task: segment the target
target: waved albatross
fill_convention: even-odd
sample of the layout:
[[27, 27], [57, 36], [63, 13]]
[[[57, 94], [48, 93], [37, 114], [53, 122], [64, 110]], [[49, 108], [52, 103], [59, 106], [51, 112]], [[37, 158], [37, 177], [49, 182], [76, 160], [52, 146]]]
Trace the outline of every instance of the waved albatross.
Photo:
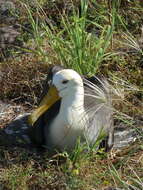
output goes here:
[[58, 150], [63, 151], [65, 150], [70, 151], [74, 148], [79, 138], [81, 142], [85, 142], [89, 145], [93, 145], [97, 140], [101, 133], [106, 136], [106, 149], [110, 149], [113, 144], [113, 131], [112, 112], [112, 108], [110, 98], [108, 91], [108, 84], [106, 87], [106, 82], [102, 81], [95, 77], [87, 78], [82, 77], [75, 71], [71, 69], [65, 69], [58, 67], [53, 67], [48, 76], [48, 85], [44, 88], [43, 97], [38, 107], [32, 113], [25, 116], [16, 120], [5, 129], [6, 133], [9, 133], [14, 125], [24, 126], [23, 131], [23, 137], [29, 139], [28, 141], [33, 143], [39, 146], [44, 146], [50, 151]]

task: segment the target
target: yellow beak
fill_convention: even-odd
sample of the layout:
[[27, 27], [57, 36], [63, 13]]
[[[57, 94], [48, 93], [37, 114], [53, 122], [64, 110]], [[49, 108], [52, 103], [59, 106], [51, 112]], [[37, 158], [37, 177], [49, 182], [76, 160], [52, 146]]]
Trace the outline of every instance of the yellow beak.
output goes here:
[[28, 119], [28, 123], [31, 125], [33, 125], [43, 113], [47, 111], [56, 101], [60, 99], [59, 94], [58, 96], [58, 92], [55, 86], [51, 86], [47, 94], [48, 95], [45, 95], [40, 104], [38, 108], [32, 113], [31, 114]]

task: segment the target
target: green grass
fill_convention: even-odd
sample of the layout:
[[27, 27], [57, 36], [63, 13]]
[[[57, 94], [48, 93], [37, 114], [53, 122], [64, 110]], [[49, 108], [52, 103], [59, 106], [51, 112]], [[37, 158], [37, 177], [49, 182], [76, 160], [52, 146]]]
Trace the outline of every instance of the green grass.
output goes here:
[[[9, 157], [1, 157], [1, 161], [5, 167], [0, 171], [0, 181], [3, 186], [8, 189], [31, 189], [38, 188], [43, 189], [47, 188], [52, 189], [56, 188], [57, 189], [93, 189], [91, 188], [99, 189], [104, 188], [109, 186], [120, 187], [128, 190], [131, 185], [134, 190], [142, 190], [142, 152], [139, 143], [127, 149], [124, 153], [121, 152], [113, 156], [112, 153], [105, 154], [100, 152], [100, 154], [89, 154], [89, 156], [85, 158], [85, 157], [79, 159], [75, 162], [72, 161], [67, 153], [59, 154], [52, 157], [48, 158], [48, 153], [41, 155], [36, 154], [28, 152], [26, 154], [24, 148], [23, 150], [18, 148], [13, 152], [9, 150], [5, 150], [5, 154], [4, 155]], [[135, 166], [135, 162], [137, 162], [136, 168]]]
[[117, 180], [120, 185], [120, 186], [126, 190], [134, 189], [135, 190], [141, 190], [143, 187], [143, 181], [134, 170], [129, 164], [127, 167], [129, 172], [132, 172], [130, 173], [132, 174], [127, 176], [127, 180], [126, 181], [122, 179], [122, 172], [118, 172], [114, 166], [112, 165], [110, 170], [111, 174], [115, 180]]
[[[40, 5], [41, 4], [37, 4], [37, 8], [36, 11], [38, 16], [36, 20], [34, 19], [32, 11], [28, 5], [24, 4], [28, 13], [29, 20], [31, 24], [34, 37], [35, 48], [36, 49], [32, 51], [39, 56], [44, 57], [42, 58], [52, 64], [56, 62], [69, 68], [72, 68], [82, 74], [88, 74], [90, 75], [96, 72], [103, 61], [111, 57], [111, 56], [115, 56], [116, 53], [108, 50], [111, 44], [112, 34], [113, 36], [114, 31], [115, 9], [113, 9], [110, 23], [103, 26], [95, 21], [90, 21], [87, 17], [88, 11], [87, 13], [89, 1], [81, 1], [81, 9], [80, 13], [73, 5], [71, 16], [69, 18], [68, 15], [59, 13], [60, 19], [61, 28], [59, 29], [54, 25], [52, 23], [48, 24], [44, 21], [42, 21], [42, 17], [46, 17], [44, 11]], [[100, 29], [100, 34], [98, 35], [91, 32], [87, 32], [88, 25], [92, 25], [92, 27], [97, 27], [97, 29]], [[51, 51], [47, 53], [44, 49], [44, 43], [51, 48]]]

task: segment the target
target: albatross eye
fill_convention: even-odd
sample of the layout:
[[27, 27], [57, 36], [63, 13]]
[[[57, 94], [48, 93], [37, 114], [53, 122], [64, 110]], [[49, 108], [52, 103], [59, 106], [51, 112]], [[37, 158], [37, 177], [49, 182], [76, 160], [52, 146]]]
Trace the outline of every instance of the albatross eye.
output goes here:
[[62, 84], [64, 84], [68, 83], [69, 80], [64, 80], [63, 79]]

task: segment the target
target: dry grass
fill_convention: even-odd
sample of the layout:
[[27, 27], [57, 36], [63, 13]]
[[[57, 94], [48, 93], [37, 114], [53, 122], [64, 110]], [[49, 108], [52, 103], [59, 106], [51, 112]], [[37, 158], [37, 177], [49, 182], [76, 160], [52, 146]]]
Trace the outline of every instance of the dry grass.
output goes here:
[[26, 103], [30, 105], [34, 103], [35, 104], [37, 103], [37, 99], [40, 95], [40, 93], [42, 89], [42, 81], [44, 80], [45, 74], [47, 74], [48, 69], [48, 65], [39, 62], [38, 59], [33, 56], [24, 56], [18, 60], [7, 61], [6, 63], [2, 63], [0, 66], [1, 70], [0, 77], [0, 84], [1, 88], [0, 97], [2, 100], [6, 100], [10, 99], [14, 102], [21, 103]]
[[[121, 186], [120, 182], [113, 174], [112, 164], [115, 167], [121, 179], [129, 184], [134, 185], [132, 180], [128, 177], [132, 177], [137, 180], [137, 176], [142, 180], [143, 178], [142, 171], [143, 165], [143, 148], [140, 142], [135, 145], [131, 146], [130, 149], [125, 151], [124, 153], [120, 152], [120, 153], [113, 152], [107, 155], [101, 154], [102, 155], [95, 154], [89, 156], [87, 160], [82, 159], [78, 161], [75, 166], [67, 157], [58, 156], [52, 158], [48, 158], [48, 153], [42, 154], [43, 155], [32, 152], [29, 152], [19, 148], [10, 149], [1, 148], [0, 155], [1, 155], [0, 166], [1, 167], [0, 174], [0, 181], [2, 185], [3, 189], [41, 189], [89, 189], [102, 189], [111, 186]], [[134, 173], [138, 174], [135, 177]]]
[[[48, 152], [40, 152], [33, 148], [26, 149], [18, 146], [5, 146], [0, 144], [0, 189], [5, 190], [52, 190], [103, 190], [111, 190], [110, 187], [121, 187], [128, 190], [131, 185], [134, 187], [133, 190], [140, 190], [143, 188], [139, 183], [143, 182], [143, 148], [142, 141], [138, 141], [120, 151], [114, 150], [107, 154], [100, 150], [98, 154], [94, 153], [88, 153], [85, 157], [85, 153], [81, 153], [80, 157], [75, 163], [67, 153], [59, 154], [49, 158]], [[42, 82], [46, 75], [49, 66], [48, 62], [41, 63], [42, 58], [34, 54], [24, 54], [8, 60], [0, 64], [0, 100], [0, 129], [4, 128], [7, 123], [14, 119], [17, 115], [26, 111], [30, 111], [37, 104], [42, 88]], [[121, 103], [115, 105], [121, 111], [140, 121], [142, 120], [142, 88], [143, 82], [142, 78], [143, 74], [142, 67], [142, 55], [138, 52], [132, 53], [128, 51], [130, 49], [122, 49], [121, 47], [119, 56], [115, 56], [103, 61], [98, 71], [98, 73], [114, 78], [120, 78], [139, 88], [141, 91], [127, 93], [124, 105]], [[142, 5], [136, 3], [136, 1], [121, 1], [121, 5], [118, 11], [119, 15], [123, 15], [129, 27], [129, 29], [137, 39], [140, 35], [140, 26], [143, 12]], [[55, 4], [51, 4], [50, 11], [46, 8], [46, 4], [43, 8], [47, 15], [58, 25], [60, 25], [59, 17], [55, 8]], [[97, 1], [101, 6], [99, 7], [103, 14], [101, 18], [99, 16], [99, 22], [107, 24], [109, 19], [101, 20], [107, 16], [104, 11], [107, 4], [104, 6], [105, 1]], [[25, 15], [26, 10], [22, 9], [22, 16], [18, 19], [20, 24], [24, 23], [26, 27], [28, 16]], [[117, 18], [116, 19], [116, 30], [118, 30], [118, 34], [125, 30]], [[26, 39], [27, 44], [30, 44], [29, 39], [33, 37], [31, 33], [24, 33], [22, 39]], [[91, 1], [89, 5], [91, 11], [93, 15], [99, 11], [95, 10]], [[118, 43], [114, 42], [113, 47], [109, 47], [109, 50], [117, 50]], [[61, 7], [61, 1], [58, 1], [57, 5], [60, 12], [64, 10]], [[115, 34], [113, 37], [113, 42], [120, 39]], [[70, 13], [69, 9], [65, 6], [65, 12]], [[142, 121], [137, 125], [142, 127]], [[96, 19], [89, 15], [89, 19]], [[92, 28], [92, 23], [87, 29]], [[33, 43], [31, 47], [36, 47]], [[36, 13], [32, 16], [36, 17]], [[29, 28], [31, 30], [31, 24]], [[57, 57], [53, 59], [57, 60]], [[20, 8], [19, 2], [18, 7]]]

